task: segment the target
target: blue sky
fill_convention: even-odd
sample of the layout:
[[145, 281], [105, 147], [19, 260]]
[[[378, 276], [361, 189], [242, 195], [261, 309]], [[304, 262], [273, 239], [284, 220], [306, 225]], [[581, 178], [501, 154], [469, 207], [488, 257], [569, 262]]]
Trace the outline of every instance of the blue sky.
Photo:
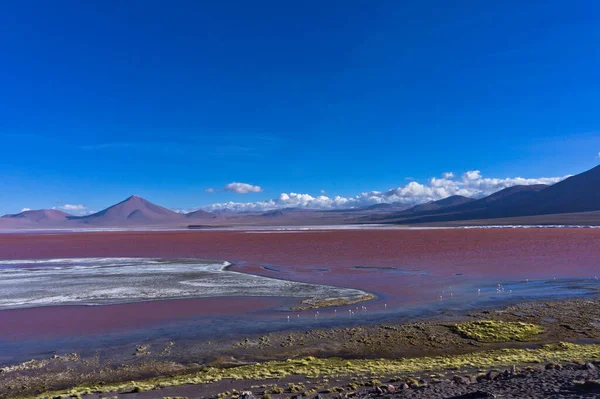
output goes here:
[[[0, 21], [0, 213], [81, 203], [89, 210], [98, 210], [135, 193], [169, 208], [189, 209], [214, 203], [266, 201], [287, 192], [353, 198], [363, 192], [382, 191], [406, 185], [409, 177], [424, 185], [451, 170], [461, 182], [463, 173], [478, 169], [487, 178], [523, 178], [560, 177], [597, 166], [600, 149], [600, 115], [598, 108], [600, 77], [600, 4], [594, 1], [414, 2], [388, 1], [233, 1], [211, 2], [183, 1], [24, 1], [4, 3]], [[234, 181], [260, 186], [261, 191], [241, 194], [223, 188]]]

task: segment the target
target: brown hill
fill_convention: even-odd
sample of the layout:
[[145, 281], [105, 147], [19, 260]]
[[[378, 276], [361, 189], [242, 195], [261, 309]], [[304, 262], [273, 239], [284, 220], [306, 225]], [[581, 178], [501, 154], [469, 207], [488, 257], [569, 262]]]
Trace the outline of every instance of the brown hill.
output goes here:
[[119, 203], [94, 214], [81, 217], [71, 217], [70, 219], [77, 222], [79, 224], [116, 227], [122, 227], [132, 225], [168, 225], [183, 221], [185, 216], [170, 210], [154, 204], [140, 197], [134, 195]]

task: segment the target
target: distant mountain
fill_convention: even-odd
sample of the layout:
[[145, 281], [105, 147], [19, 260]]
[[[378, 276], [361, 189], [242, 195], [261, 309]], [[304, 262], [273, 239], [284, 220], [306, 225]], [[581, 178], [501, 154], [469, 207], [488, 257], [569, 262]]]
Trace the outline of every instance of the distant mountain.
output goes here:
[[134, 195], [119, 203], [94, 214], [81, 217], [70, 217], [71, 220], [76, 221], [80, 224], [103, 226], [112, 226], [116, 227], [132, 225], [157, 225], [174, 224], [183, 220], [186, 216], [154, 204], [140, 197]]
[[264, 217], [271, 218], [273, 218], [283, 217], [287, 214], [282, 210], [278, 210], [280, 209], [276, 210], [272, 210], [264, 213], [258, 216]]
[[197, 211], [190, 212], [184, 215], [187, 219], [202, 220], [208, 220], [215, 219], [219, 216], [218, 215], [214, 213], [202, 210], [195, 210]]
[[439, 200], [417, 205], [404, 211], [404, 213], [416, 213], [430, 211], [434, 211], [449, 207], [460, 205], [468, 203], [475, 201], [475, 199], [459, 195], [455, 195]]
[[460, 195], [455, 195], [436, 201], [433, 202], [441, 208], [458, 205], [475, 201], [475, 199], [473, 198], [468, 197]]
[[318, 210], [298, 208], [294, 208], [288, 207], [289, 208], [277, 209], [265, 212], [258, 216], [271, 218], [274, 217], [281, 217], [285, 216], [303, 214], [320, 213], [323, 211]]
[[236, 213], [235, 211], [229, 208], [224, 208], [220, 209], [216, 209], [211, 212], [217, 215], [223, 214], [227, 214]]
[[494, 224], [495, 220], [504, 224], [520, 221], [524, 223], [539, 224], [554, 222], [571, 222], [579, 224], [598, 224], [600, 219], [600, 165], [588, 171], [568, 178], [551, 186], [541, 185], [512, 186], [477, 200], [458, 195], [405, 209], [403, 204], [379, 204], [366, 207], [341, 210], [312, 210], [297, 208], [288, 208], [262, 212], [234, 212], [230, 210], [211, 212], [200, 210], [184, 214], [180, 214], [152, 203], [138, 196], [132, 196], [121, 202], [92, 215], [84, 216], [73, 216], [58, 210], [32, 210], [0, 217], [0, 229], [26, 229], [147, 226], [166, 227], [184, 227], [192, 225], [212, 226], [287, 225], [327, 225], [365, 223], [463, 225], [474, 224]]
[[431, 210], [424, 210], [420, 212], [414, 212], [410, 214], [398, 214], [392, 215], [386, 220], [391, 221], [393, 218], [397, 220], [401, 218], [402, 223], [412, 224], [438, 222], [443, 222], [459, 220], [485, 219], [489, 218], [510, 216], [506, 214], [508, 209], [515, 208], [524, 201], [534, 196], [539, 192], [549, 187], [546, 185], [517, 185], [501, 190], [486, 197], [476, 200], [468, 201], [454, 205]]
[[375, 204], [361, 208], [358, 209], [360, 210], [386, 210], [393, 209], [398, 207], [398, 203], [377, 203], [379, 204]]
[[484, 204], [491, 203], [497, 201], [501, 201], [509, 197], [516, 198], [515, 195], [524, 195], [528, 196], [531, 193], [540, 191], [549, 187], [548, 185], [542, 184], [538, 184], [536, 185], [518, 185], [506, 188], [490, 195], [479, 200], [478, 199], [478, 204]]
[[68, 217], [73, 216], [68, 213], [53, 209], [48, 210], [30, 210], [21, 212], [17, 214], [9, 214], [1, 217], [5, 219], [20, 220], [36, 223], [41, 223], [62, 222], [66, 221]]
[[600, 210], [600, 165], [594, 168], [580, 174], [572, 176], [541, 191], [529, 200], [519, 204], [520, 209], [516, 209], [514, 213], [523, 213], [527, 215], [555, 214], [585, 212]]
[[29, 229], [54, 228], [68, 223], [68, 218], [72, 215], [58, 210], [51, 209], [49, 210], [34, 210], [24, 211], [17, 214], [10, 214], [0, 217], [0, 229]]

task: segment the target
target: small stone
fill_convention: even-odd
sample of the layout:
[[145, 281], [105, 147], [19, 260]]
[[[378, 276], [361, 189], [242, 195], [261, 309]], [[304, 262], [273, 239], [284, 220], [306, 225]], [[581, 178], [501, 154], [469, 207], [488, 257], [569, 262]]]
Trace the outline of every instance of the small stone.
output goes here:
[[240, 399], [256, 399], [252, 392], [250, 391], [243, 391], [240, 396]]
[[454, 375], [453, 380], [457, 385], [466, 385], [470, 384], [470, 379], [466, 377], [459, 376], [455, 376]]
[[376, 394], [378, 395], [382, 395], [384, 392], [382, 388], [378, 386], [375, 389]]
[[395, 386], [391, 384], [387, 385], [387, 392], [390, 393], [394, 393], [396, 390]]
[[555, 363], [550, 363], [545, 366], [546, 371], [547, 370], [561, 370], [562, 368], [563, 367], [559, 364]]
[[471, 392], [466, 394], [455, 396], [446, 399], [477, 399], [492, 398], [496, 398], [496, 396], [495, 395], [488, 392], [480, 391], [474, 391], [476, 392]]
[[410, 388], [408, 384], [404, 383], [400, 384], [398, 388], [402, 390], [405, 390]]
[[589, 362], [585, 364], [586, 369], [589, 370], [596, 370], [596, 366], [590, 362]]

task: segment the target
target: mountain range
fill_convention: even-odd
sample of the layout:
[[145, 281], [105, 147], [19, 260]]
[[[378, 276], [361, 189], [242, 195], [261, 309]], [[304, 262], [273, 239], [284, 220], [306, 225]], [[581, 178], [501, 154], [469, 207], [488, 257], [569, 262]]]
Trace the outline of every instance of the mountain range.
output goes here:
[[131, 196], [123, 201], [94, 214], [83, 216], [74, 216], [58, 210], [29, 210], [0, 217], [0, 229], [60, 229], [162, 227], [167, 228], [243, 226], [260, 225], [310, 225], [377, 224], [426, 225], [452, 226], [457, 225], [523, 224], [563, 224], [600, 225], [600, 165], [581, 174], [575, 175], [553, 185], [533, 185], [513, 186], [499, 191], [483, 198], [477, 199], [456, 195], [439, 200], [410, 207], [399, 203], [370, 205], [366, 207], [341, 210], [311, 210], [295, 208], [280, 209], [264, 212], [240, 213], [224, 210], [212, 213], [202, 210], [186, 213], [178, 213], [155, 204], [137, 196]]

